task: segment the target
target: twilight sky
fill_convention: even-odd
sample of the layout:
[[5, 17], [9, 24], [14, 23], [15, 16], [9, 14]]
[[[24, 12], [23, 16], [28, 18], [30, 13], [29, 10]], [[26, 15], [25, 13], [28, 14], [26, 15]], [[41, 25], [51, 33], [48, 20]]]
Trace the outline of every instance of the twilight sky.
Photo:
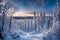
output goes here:
[[12, 3], [19, 8], [20, 11], [26, 10], [33, 11], [44, 11], [51, 12], [53, 10], [55, 3], [56, 5], [56, 0], [43, 0], [45, 1], [41, 0], [12, 0]]
[[37, 11], [38, 12], [43, 11], [48, 12], [52, 12], [54, 7], [56, 4], [56, 0], [43, 0], [45, 1], [41, 0], [11, 0], [10, 2], [15, 6], [21, 11]]

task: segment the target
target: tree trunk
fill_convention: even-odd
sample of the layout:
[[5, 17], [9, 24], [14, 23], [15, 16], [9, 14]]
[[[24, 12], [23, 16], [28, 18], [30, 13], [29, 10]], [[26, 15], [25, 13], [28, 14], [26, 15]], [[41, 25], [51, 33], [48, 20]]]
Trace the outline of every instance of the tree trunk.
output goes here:
[[10, 18], [9, 30], [10, 32], [12, 20], [12, 14]]

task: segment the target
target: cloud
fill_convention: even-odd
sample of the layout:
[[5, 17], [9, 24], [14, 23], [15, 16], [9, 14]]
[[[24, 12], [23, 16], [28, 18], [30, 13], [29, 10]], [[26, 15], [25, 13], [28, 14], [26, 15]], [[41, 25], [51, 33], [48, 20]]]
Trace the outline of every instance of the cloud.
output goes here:
[[48, 12], [49, 9], [50, 12], [54, 9], [50, 10], [51, 7], [52, 9], [55, 4], [55, 1], [57, 0], [43, 0], [45, 1], [41, 0], [8, 0], [12, 5], [17, 7], [19, 10], [19, 11], [23, 10], [27, 10], [32, 11], [30, 10], [35, 11], [44, 11], [44, 10]]

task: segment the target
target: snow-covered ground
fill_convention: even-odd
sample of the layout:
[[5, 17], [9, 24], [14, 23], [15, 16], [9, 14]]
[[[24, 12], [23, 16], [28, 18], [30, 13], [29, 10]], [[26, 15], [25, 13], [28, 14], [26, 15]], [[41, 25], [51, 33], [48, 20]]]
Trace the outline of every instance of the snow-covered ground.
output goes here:
[[[44, 28], [43, 31], [39, 33], [36, 31], [36, 29], [33, 27], [33, 29], [31, 29], [32, 31], [29, 31], [28, 32], [26, 30], [23, 30], [24, 29], [24, 25], [25, 25], [23, 22], [24, 22], [24, 20], [20, 21], [19, 20], [16, 20], [14, 19], [12, 20], [12, 25], [11, 25], [11, 28], [10, 31], [8, 31], [9, 30], [9, 27], [8, 26], [9, 26], [9, 21], [8, 24], [7, 23], [5, 23], [5, 26], [4, 26], [5, 28], [4, 28], [4, 31], [2, 32], [4, 34], [2, 35], [4, 39], [3, 40], [58, 40], [57, 35], [56, 35], [56, 31], [57, 29], [56, 30], [54, 26], [51, 28], [50, 29], [46, 30]], [[60, 28], [56, 26], [57, 28]], [[34, 26], [34, 24], [32, 26]], [[21, 25], [20, 25], [21, 22]], [[23, 26], [21, 27], [21, 26]], [[27, 20], [28, 21], [28, 20]], [[31, 20], [30, 20], [31, 21]], [[30, 23], [30, 22], [29, 22]], [[28, 27], [28, 26], [27, 27]], [[35, 30], [35, 31], [34, 31]]]

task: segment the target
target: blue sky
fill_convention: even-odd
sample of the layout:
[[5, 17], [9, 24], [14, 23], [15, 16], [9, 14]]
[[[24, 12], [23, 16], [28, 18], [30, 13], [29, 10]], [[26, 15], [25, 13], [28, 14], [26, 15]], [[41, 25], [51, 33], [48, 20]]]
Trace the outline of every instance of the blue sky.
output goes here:
[[45, 1], [41, 0], [12, 0], [12, 3], [18, 8], [19, 8], [20, 11], [28, 10], [29, 11], [39, 11], [37, 12], [41, 11], [52, 12], [54, 7], [56, 4], [56, 0], [43, 0]]

